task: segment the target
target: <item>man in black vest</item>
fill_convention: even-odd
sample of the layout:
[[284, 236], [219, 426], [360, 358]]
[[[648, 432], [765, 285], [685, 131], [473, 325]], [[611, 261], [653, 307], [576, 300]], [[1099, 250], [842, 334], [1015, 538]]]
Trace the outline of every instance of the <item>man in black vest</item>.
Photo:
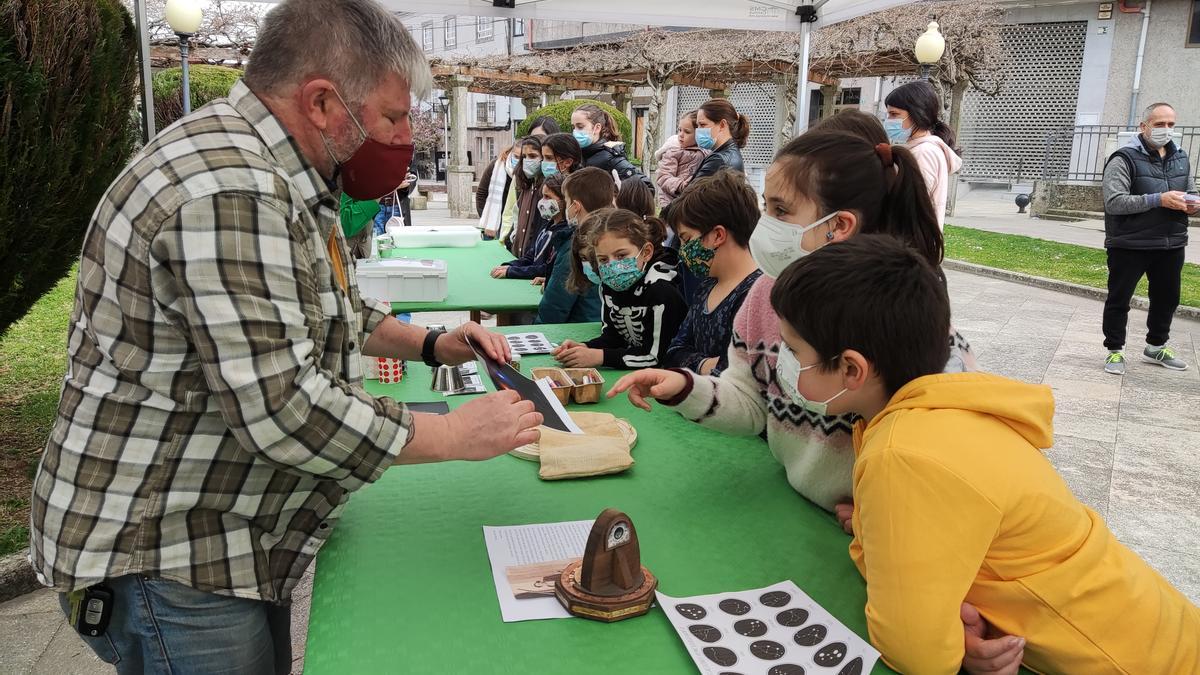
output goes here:
[[1108, 158], [1103, 178], [1108, 279], [1108, 294], [1103, 313], [1104, 345], [1110, 352], [1106, 360], [1105, 372], [1123, 376], [1126, 368], [1123, 352], [1130, 301], [1142, 275], [1147, 276], [1150, 302], [1147, 341], [1143, 354], [1146, 360], [1173, 370], [1186, 370], [1188, 366], [1167, 346], [1172, 318], [1180, 299], [1181, 276], [1188, 239], [1188, 216], [1200, 212], [1200, 201], [1187, 154], [1170, 139], [1176, 123], [1176, 111], [1168, 103], [1154, 103], [1145, 110], [1138, 135]]

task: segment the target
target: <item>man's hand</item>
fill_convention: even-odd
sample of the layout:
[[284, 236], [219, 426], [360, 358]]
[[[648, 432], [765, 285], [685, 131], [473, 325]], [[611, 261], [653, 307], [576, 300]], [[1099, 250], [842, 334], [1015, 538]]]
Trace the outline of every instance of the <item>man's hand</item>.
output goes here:
[[545, 286], [546, 277], [535, 277], [530, 281], [531, 285], [536, 286]]
[[1170, 191], [1161, 193], [1161, 206], [1165, 208], [1187, 212], [1190, 207], [1186, 200], [1186, 193], [1181, 191]]
[[492, 278], [497, 279], [507, 278], [507, 273], [508, 267], [504, 265], [495, 267], [490, 274]]
[[981, 615], [975, 607], [968, 603], [962, 603], [960, 614], [964, 627], [964, 653], [963, 668], [971, 675], [1015, 675], [1019, 670], [1024, 653], [1025, 639], [1020, 637], [998, 635]]
[[698, 373], [702, 375], [709, 375], [719, 362], [719, 357], [710, 357], [700, 362]]
[[490, 358], [501, 363], [511, 363], [511, 351], [508, 343], [503, 335], [490, 332], [475, 322], [468, 322], [439, 337], [435, 345], [435, 356], [441, 364], [456, 365], [476, 359], [474, 352], [467, 341], [467, 337]]
[[678, 395], [687, 385], [687, 376], [672, 371], [657, 369], [646, 369], [629, 374], [621, 378], [607, 393], [607, 398], [612, 398], [621, 393], [628, 391], [629, 401], [637, 407], [650, 411], [651, 407], [645, 398], [652, 398], [660, 400], [670, 399]]
[[603, 365], [603, 350], [590, 348], [583, 344], [570, 340], [566, 340], [552, 352], [553, 357], [563, 366], [571, 368], [594, 368]]
[[834, 512], [839, 524], [845, 533], [853, 535], [852, 519], [854, 506], [852, 502], [836, 504]]
[[538, 440], [540, 436], [538, 427], [543, 421], [542, 415], [536, 412], [532, 402], [522, 400], [515, 391], [501, 391], [469, 401], [447, 415], [413, 414], [414, 433], [412, 438], [397, 458], [397, 464], [411, 464], [455, 460], [479, 461], [489, 459]]
[[1187, 211], [1188, 215], [1194, 215], [1200, 212], [1200, 196], [1192, 194], [1186, 194], [1185, 198], [1185, 202], [1187, 206]]

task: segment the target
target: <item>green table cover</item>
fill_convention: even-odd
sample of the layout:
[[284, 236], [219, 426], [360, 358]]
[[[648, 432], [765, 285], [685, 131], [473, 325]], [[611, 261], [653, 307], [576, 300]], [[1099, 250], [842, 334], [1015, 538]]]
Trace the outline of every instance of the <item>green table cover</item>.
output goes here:
[[501, 264], [513, 260], [513, 256], [497, 241], [481, 241], [476, 246], [468, 248], [417, 248], [399, 250], [400, 257], [443, 260], [447, 263], [448, 295], [443, 301], [392, 302], [393, 313], [404, 313], [438, 311], [466, 311], [479, 310], [493, 312], [536, 311], [541, 299], [541, 287], [532, 286], [529, 280], [505, 279], [493, 279], [490, 275], [491, 270]]
[[[481, 463], [460, 462], [398, 467], [351, 498], [334, 533], [319, 555], [311, 606], [305, 665], [306, 673], [695, 673], [695, 667], [665, 615], [656, 607], [647, 615], [611, 625], [577, 618], [502, 623], [481, 526], [557, 522], [593, 518], [608, 506], [626, 510], [638, 529], [643, 562], [660, 580], [659, 590], [674, 597], [756, 588], [789, 579], [865, 639], [865, 585], [847, 554], [848, 538], [832, 517], [794, 492], [762, 439], [732, 437], [706, 430], [659, 406], [651, 413], [635, 409], [623, 395], [616, 400], [568, 408], [609, 412], [633, 422], [639, 434], [632, 469], [620, 475], [553, 482], [540, 481], [537, 464], [506, 455]], [[429, 389], [430, 368], [410, 361], [410, 371], [399, 385], [367, 384], [368, 392], [409, 401], [444, 400]], [[504, 332], [543, 331], [552, 341], [598, 335], [599, 323], [503, 328]], [[551, 362], [546, 356], [523, 358], [522, 371]], [[622, 373], [604, 370], [606, 392]], [[469, 397], [444, 398], [454, 408]], [[893, 672], [880, 662], [874, 672]]]

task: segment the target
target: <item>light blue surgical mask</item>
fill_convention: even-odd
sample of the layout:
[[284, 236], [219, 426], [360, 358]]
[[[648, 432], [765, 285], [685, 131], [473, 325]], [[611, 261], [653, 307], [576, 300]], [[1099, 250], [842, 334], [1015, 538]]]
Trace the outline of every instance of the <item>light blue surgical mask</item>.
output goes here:
[[516, 155], [510, 155], [506, 163], [506, 169], [507, 173], [511, 176], [515, 171], [519, 163], [519, 161]]
[[696, 143], [701, 149], [711, 150], [715, 148], [715, 142], [713, 138], [711, 128], [703, 127], [698, 127], [695, 132]]
[[578, 143], [581, 149], [590, 146], [593, 141], [589, 134], [579, 129], [574, 129], [572, 133], [575, 139]]
[[912, 130], [904, 128], [904, 120], [900, 119], [889, 119], [884, 120], [884, 128], [890, 140], [893, 144], [902, 144], [907, 143], [911, 136]]
[[552, 161], [543, 160], [541, 167], [542, 174], [547, 177], [555, 175], [559, 173], [556, 162]]
[[777, 359], [776, 370], [777, 379], [781, 389], [787, 394], [794, 404], [822, 417], [828, 416], [828, 404], [842, 395], [848, 390], [845, 388], [824, 402], [809, 401], [798, 391], [798, 379], [802, 372], [816, 368], [818, 364], [806, 366], [801, 365], [790, 348], [782, 342], [779, 346], [779, 354]]
[[623, 292], [633, 287], [643, 277], [643, 272], [640, 268], [636, 256], [627, 258], [610, 260], [600, 265], [599, 270], [599, 277], [604, 285], [617, 292]]
[[582, 261], [582, 267], [583, 273], [590, 283], [597, 286], [601, 285], [601, 279], [589, 261]]
[[522, 164], [522, 171], [527, 178], [533, 178], [538, 172], [540, 168], [540, 160], [523, 159]]

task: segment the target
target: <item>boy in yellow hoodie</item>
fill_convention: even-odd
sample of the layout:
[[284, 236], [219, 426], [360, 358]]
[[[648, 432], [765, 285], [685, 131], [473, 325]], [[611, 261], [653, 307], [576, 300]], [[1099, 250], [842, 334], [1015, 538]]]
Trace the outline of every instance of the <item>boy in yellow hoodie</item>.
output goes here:
[[1040, 450], [1052, 445], [1053, 400], [1050, 388], [979, 373], [941, 374], [947, 358], [950, 308], [944, 282], [923, 258], [886, 235], [863, 235], [826, 247], [792, 264], [777, 281], [770, 298], [780, 318], [783, 339], [776, 376], [797, 404], [827, 408], [828, 414], [855, 413], [863, 418], [856, 427], [851, 555], [867, 584], [866, 616], [871, 640], [889, 664], [902, 672], [923, 675], [958, 672], [964, 658], [961, 603], [971, 603], [998, 631], [1025, 637], [1024, 665], [1042, 673], [1126, 673], [1176, 675], [1200, 673], [1200, 611], [1134, 553], [1117, 541], [1098, 515], [1078, 501]]

